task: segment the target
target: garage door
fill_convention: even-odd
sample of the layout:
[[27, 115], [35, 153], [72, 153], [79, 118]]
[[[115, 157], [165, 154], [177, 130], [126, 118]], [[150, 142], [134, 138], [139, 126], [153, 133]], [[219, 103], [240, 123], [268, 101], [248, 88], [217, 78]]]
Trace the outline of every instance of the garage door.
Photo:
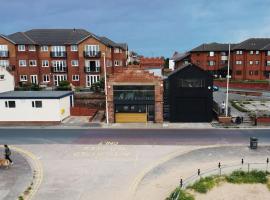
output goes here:
[[147, 121], [147, 114], [145, 113], [116, 113], [115, 116], [115, 122], [118, 123], [146, 123]]

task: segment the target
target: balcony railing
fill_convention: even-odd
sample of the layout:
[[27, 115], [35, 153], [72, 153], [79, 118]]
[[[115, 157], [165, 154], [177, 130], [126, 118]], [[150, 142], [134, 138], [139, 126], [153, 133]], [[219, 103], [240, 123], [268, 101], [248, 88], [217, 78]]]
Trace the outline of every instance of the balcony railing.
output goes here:
[[98, 72], [100, 72], [100, 67], [87, 67], [86, 65], [85, 69], [85, 73]]
[[84, 57], [87, 58], [100, 58], [101, 56], [101, 51], [84, 51]]
[[67, 55], [66, 51], [57, 51], [53, 52], [54, 51], [50, 52], [51, 57], [54, 58], [66, 58], [67, 56]]
[[67, 71], [67, 67], [52, 67], [52, 72], [55, 73], [66, 73]]
[[9, 51], [0, 51], [0, 58], [5, 58], [9, 57]]

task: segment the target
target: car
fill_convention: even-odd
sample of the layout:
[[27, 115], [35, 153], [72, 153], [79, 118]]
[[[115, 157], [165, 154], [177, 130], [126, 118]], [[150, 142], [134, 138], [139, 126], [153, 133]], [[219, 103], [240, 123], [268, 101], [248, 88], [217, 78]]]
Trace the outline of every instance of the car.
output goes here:
[[219, 91], [219, 86], [215, 86], [214, 84], [213, 89], [214, 92]]

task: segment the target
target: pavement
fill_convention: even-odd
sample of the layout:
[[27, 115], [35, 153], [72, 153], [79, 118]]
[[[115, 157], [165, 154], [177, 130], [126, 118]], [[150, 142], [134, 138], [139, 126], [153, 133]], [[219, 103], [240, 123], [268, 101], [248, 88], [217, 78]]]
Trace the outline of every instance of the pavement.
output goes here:
[[[14, 163], [9, 169], [1, 168], [0, 169], [0, 199], [3, 200], [13, 200], [18, 198], [25, 190], [30, 184], [32, 180], [32, 176], [33, 176], [31, 167], [26, 159], [20, 154], [15, 151], [12, 151], [12, 154], [11, 159], [12, 159]], [[2, 148], [0, 148], [0, 151], [2, 152], [5, 150]], [[3, 154], [1, 154], [1, 158], [4, 158]]]

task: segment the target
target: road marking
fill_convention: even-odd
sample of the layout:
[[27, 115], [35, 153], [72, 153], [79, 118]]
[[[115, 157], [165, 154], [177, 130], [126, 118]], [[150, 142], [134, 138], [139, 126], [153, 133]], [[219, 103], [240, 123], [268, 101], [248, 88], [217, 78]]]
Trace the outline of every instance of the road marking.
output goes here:
[[33, 180], [33, 184], [32, 188], [29, 193], [25, 198], [25, 200], [29, 200], [33, 199], [34, 196], [37, 192], [38, 191], [43, 180], [43, 169], [42, 164], [39, 159], [41, 158], [36, 156], [31, 152], [14, 146], [11, 146], [11, 149], [16, 151], [20, 153], [30, 161], [30, 164], [33, 171], [35, 177]]

